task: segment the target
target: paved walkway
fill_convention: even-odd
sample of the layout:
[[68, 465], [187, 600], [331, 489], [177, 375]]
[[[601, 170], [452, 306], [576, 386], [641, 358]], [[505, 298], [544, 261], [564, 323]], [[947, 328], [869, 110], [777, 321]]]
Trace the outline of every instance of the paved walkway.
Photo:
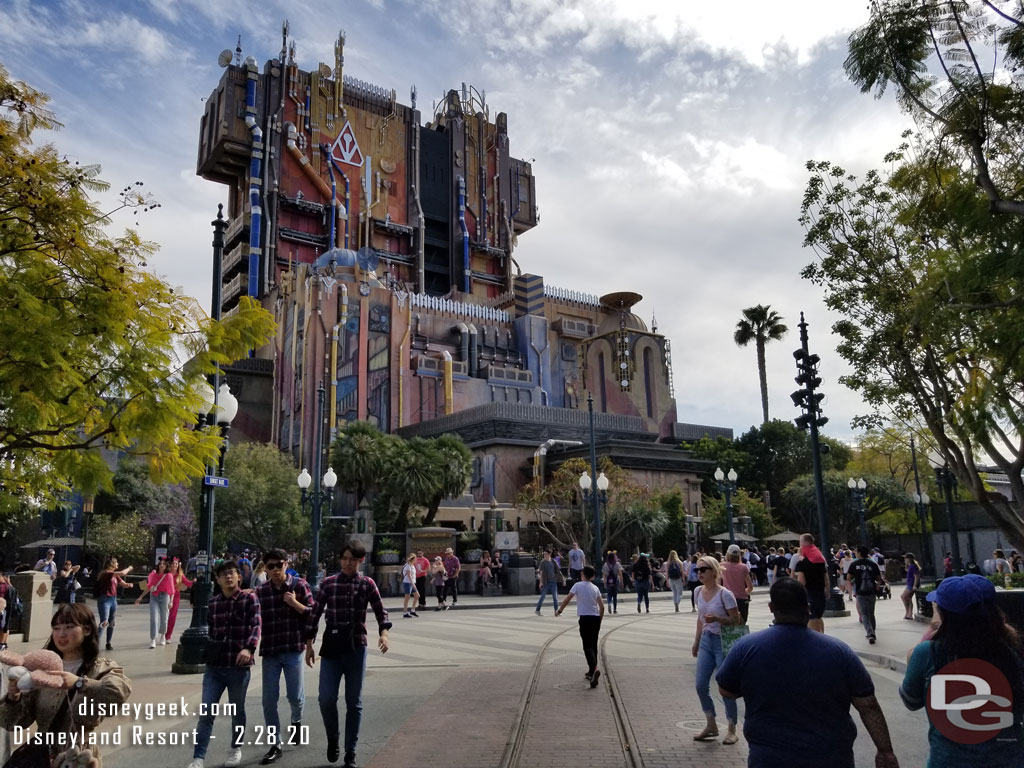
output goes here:
[[[375, 650], [369, 652], [359, 759], [366, 768], [389, 768], [437, 763], [447, 768], [486, 768], [498, 766], [539, 648], [557, 631], [572, 629], [553, 642], [541, 668], [520, 764], [534, 768], [555, 768], [568, 764], [624, 766], [606, 681], [591, 690], [582, 676], [585, 665], [573, 616], [552, 617], [549, 603], [542, 618], [534, 615], [535, 596], [487, 598], [461, 596], [457, 608], [441, 613], [427, 611], [418, 619], [402, 619], [399, 599], [384, 599], [394, 609], [391, 651], [385, 657]], [[601, 632], [623, 703], [647, 768], [745, 765], [746, 744], [694, 743], [691, 737], [704, 723], [693, 685], [695, 663], [689, 653], [696, 623], [686, 601], [676, 615], [668, 593], [655, 593], [650, 618], [625, 626], [637, 617], [633, 595], [622, 596], [619, 615], [607, 615]], [[148, 650], [148, 612], [145, 607], [121, 606], [111, 656], [122, 663], [133, 684], [132, 704], [159, 703], [182, 699], [194, 709], [200, 701], [200, 677], [170, 674], [177, 644]], [[187, 718], [111, 719], [104, 723], [104, 731], [121, 733], [123, 745], [104, 748], [106, 768], [185, 766], [191, 757], [190, 745], [158, 746], [130, 743], [133, 726], [142, 734], [191, 731], [195, 726], [195, 714]], [[902, 620], [902, 604], [894, 600], [878, 602], [878, 645], [868, 645], [856, 616], [825, 621], [828, 633], [850, 644], [859, 653], [898, 670], [925, 625]], [[900, 740], [897, 752], [905, 766], [923, 765], [927, 754], [924, 717], [904, 710], [894, 694], [901, 674], [869, 664], [891, 727]], [[287, 750], [279, 767], [324, 765], [325, 739], [316, 701], [318, 669], [306, 670], [306, 724], [310, 726], [311, 745]], [[247, 706], [250, 742], [262, 721], [260, 668], [255, 666]], [[207, 765], [219, 766], [229, 740], [229, 721], [219, 718]], [[766, 588], [756, 590], [749, 615], [754, 631], [770, 623]], [[873, 748], [862, 730], [857, 746], [858, 765], [873, 766]], [[267, 745], [251, 744], [244, 749], [243, 766], [256, 766]], [[187, 608], [179, 619], [182, 631], [190, 619]], [[24, 643], [14, 642], [12, 650], [28, 650]], [[287, 704], [281, 703], [282, 720], [287, 721]]]

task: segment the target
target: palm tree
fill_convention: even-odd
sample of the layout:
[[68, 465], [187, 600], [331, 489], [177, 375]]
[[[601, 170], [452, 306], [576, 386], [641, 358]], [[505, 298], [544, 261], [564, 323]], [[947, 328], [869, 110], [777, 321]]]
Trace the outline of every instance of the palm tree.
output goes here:
[[445, 434], [433, 440], [433, 447], [440, 458], [436, 467], [438, 475], [438, 485], [433, 498], [430, 501], [428, 512], [423, 525], [431, 525], [436, 517], [440, 504], [444, 499], [461, 495], [466, 489], [472, 477], [472, 454], [461, 438], [452, 434]]
[[396, 532], [404, 531], [408, 523], [408, 512], [412, 504], [426, 505], [430, 503], [437, 492], [441, 478], [438, 469], [442, 461], [441, 455], [436, 449], [435, 441], [414, 437], [406, 441], [402, 441], [392, 454], [391, 463], [391, 476], [388, 485], [393, 497], [399, 504], [398, 516], [393, 527]]
[[735, 343], [742, 347], [753, 341], [756, 345], [757, 361], [760, 384], [763, 418], [763, 423], [768, 423], [769, 417], [765, 357], [765, 346], [768, 341], [781, 339], [788, 332], [788, 328], [782, 321], [782, 317], [770, 309], [770, 305], [758, 305], [742, 310], [743, 317], [738, 321], [734, 336]]
[[332, 445], [330, 452], [332, 463], [337, 472], [339, 486], [354, 493], [357, 508], [367, 495], [376, 489], [380, 480], [384, 475], [387, 464], [390, 436], [383, 434], [372, 424], [356, 421], [345, 426]]

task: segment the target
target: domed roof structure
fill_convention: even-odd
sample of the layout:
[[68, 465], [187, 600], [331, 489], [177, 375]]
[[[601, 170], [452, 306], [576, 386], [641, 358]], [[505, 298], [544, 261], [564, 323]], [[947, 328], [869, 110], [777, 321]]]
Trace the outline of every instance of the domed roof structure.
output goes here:
[[642, 299], [642, 295], [634, 292], [623, 291], [606, 294], [600, 298], [601, 306], [610, 312], [602, 321], [598, 329], [597, 335], [602, 335], [620, 330], [620, 321], [625, 320], [625, 329], [648, 332], [648, 328], [642, 319], [629, 310]]

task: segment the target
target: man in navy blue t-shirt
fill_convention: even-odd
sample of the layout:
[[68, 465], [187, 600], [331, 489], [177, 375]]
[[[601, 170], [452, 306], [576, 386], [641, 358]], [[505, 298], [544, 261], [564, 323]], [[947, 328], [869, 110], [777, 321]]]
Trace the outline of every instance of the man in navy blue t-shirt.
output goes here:
[[[865, 667], [849, 647], [840, 641], [808, 629], [807, 589], [794, 579], [781, 579], [771, 586], [769, 607], [775, 618], [774, 626], [736, 641], [715, 677], [723, 697], [745, 699], [744, 736], [749, 746], [748, 768], [804, 767], [854, 768], [853, 745], [858, 731], [850, 714], [850, 705], [855, 706], [877, 750], [876, 763], [877, 768], [897, 768], [898, 763], [893, 751], [885, 718], [875, 697], [873, 683]], [[779, 690], [796, 690], [787, 707], [778, 707]]]

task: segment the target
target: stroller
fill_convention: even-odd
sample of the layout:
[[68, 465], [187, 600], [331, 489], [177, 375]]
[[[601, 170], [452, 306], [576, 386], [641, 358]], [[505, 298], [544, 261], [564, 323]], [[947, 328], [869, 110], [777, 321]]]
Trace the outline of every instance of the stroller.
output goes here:
[[881, 581], [881, 586], [878, 587], [876, 595], [878, 599], [891, 599], [892, 595], [890, 586], [883, 573], [880, 575]]

